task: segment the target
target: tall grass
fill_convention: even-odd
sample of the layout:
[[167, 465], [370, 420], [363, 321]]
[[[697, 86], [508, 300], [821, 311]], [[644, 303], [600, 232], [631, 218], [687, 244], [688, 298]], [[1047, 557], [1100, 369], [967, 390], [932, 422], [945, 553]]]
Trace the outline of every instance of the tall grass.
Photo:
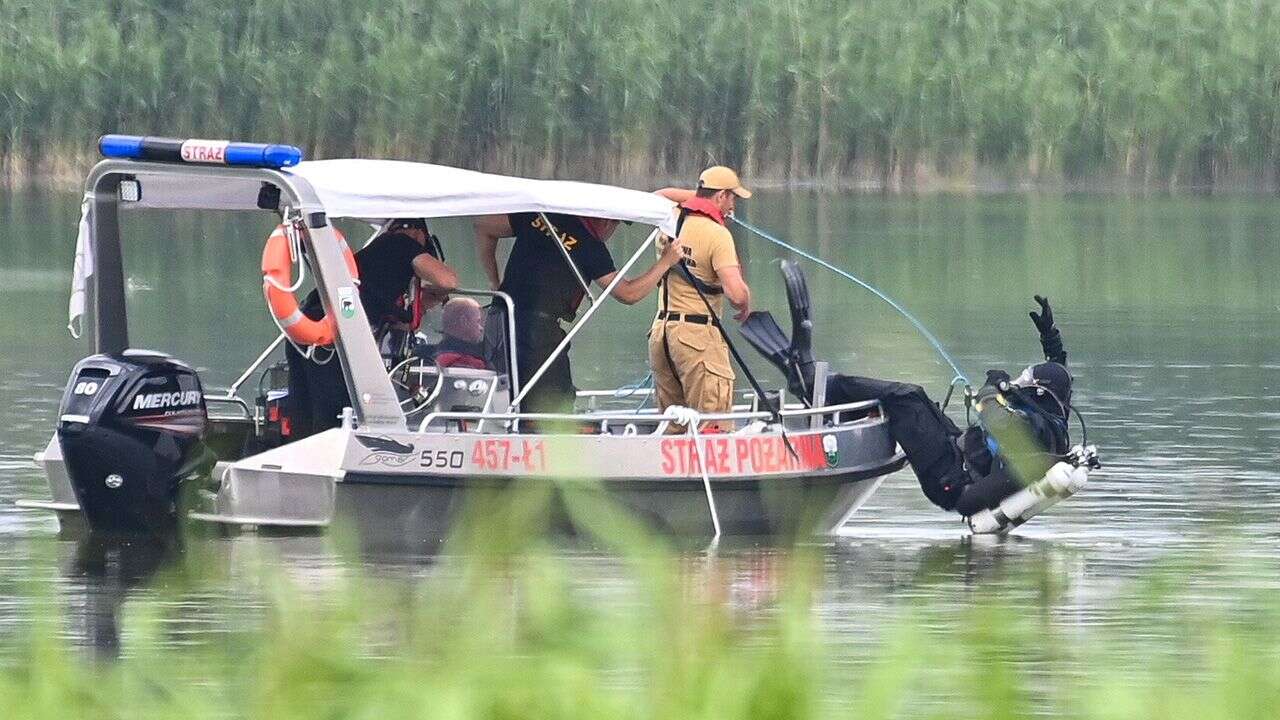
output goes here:
[[924, 172], [970, 179], [989, 172], [1052, 182], [1110, 176], [1146, 186], [1206, 186], [1230, 177], [1274, 186], [1280, 150], [1280, 11], [1271, 0], [907, 0], [896, 4], [873, 0], [745, 0], [733, 3], [638, 3], [622, 0], [256, 0], [227, 4], [177, 0], [0, 0], [0, 154], [13, 174], [38, 157], [90, 155], [96, 134], [108, 131], [289, 141], [304, 147], [313, 158], [357, 154], [432, 160], [522, 173], [615, 179], [690, 174], [712, 160], [744, 166], [750, 174], [796, 179], [852, 178], [908, 187]]
[[0, 666], [0, 708], [13, 720], [77, 717], [218, 718], [474, 718], [765, 719], [846, 717], [1019, 718], [1023, 717], [1221, 719], [1272, 718], [1280, 699], [1280, 608], [1270, 596], [1241, 594], [1209, 611], [1183, 601], [1189, 592], [1205, 597], [1194, 568], [1168, 568], [1124, 592], [1127, 614], [1147, 618], [1124, 633], [1054, 622], [1055, 582], [1030, 568], [996, 584], [1005, 595], [990, 594], [943, 607], [913, 605], [861, 644], [857, 668], [833, 664], [816, 610], [818, 557], [797, 550], [772, 574], [772, 599], [747, 613], [721, 592], [726, 582], [716, 554], [677, 556], [664, 542], [631, 525], [597, 495], [570, 493], [568, 509], [624, 562], [626, 589], [603, 595], [583, 590], [573, 554], [549, 550], [539, 528], [546, 519], [547, 488], [530, 488], [477, 503], [424, 582], [396, 584], [357, 571], [336, 576], [322, 591], [265, 566], [256, 579], [241, 571], [235, 582], [260, 582], [264, 599], [253, 620], [216, 640], [165, 638], [165, 630], [193, 608], [182, 596], [202, 593], [202, 569], [194, 547], [182, 573], [171, 568], [167, 591], [128, 601], [121, 613], [126, 626], [124, 659], [93, 663], [62, 639], [50, 579], [34, 604], [36, 620], [5, 654], [17, 660]]

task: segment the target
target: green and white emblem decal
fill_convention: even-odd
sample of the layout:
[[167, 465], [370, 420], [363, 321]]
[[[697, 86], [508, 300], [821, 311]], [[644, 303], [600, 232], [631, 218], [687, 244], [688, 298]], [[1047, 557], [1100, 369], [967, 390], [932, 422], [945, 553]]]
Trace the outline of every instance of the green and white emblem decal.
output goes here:
[[355, 289], [349, 286], [338, 287], [338, 302], [341, 314], [345, 318], [349, 319], [355, 317]]
[[837, 465], [839, 460], [838, 442], [835, 435], [823, 435], [822, 444], [828, 467], [833, 467]]

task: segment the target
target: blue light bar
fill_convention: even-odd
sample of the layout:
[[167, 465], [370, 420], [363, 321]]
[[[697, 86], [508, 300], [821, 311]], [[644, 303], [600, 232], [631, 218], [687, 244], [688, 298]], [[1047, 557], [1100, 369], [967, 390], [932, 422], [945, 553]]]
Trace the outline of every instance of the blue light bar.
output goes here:
[[255, 167], [276, 169], [295, 166], [302, 161], [303, 155], [300, 149], [289, 145], [235, 142], [218, 140], [186, 139], [116, 135], [103, 135], [99, 141], [99, 148], [102, 155], [109, 158], [185, 163], [190, 164], [219, 164], [243, 167]]
[[302, 151], [298, 148], [292, 146], [277, 144], [231, 143], [226, 146], [225, 158], [228, 165], [278, 168], [296, 166], [302, 159]]
[[109, 158], [138, 159], [142, 157], [143, 138], [134, 136], [112, 135], [103, 135], [99, 141], [99, 147], [102, 155]]

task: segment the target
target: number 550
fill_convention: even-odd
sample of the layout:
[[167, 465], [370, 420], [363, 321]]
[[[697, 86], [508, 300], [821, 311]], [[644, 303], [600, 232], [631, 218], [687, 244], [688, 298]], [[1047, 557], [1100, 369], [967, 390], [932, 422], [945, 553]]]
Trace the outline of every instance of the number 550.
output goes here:
[[461, 469], [464, 455], [462, 451], [454, 451], [438, 450], [434, 451], [428, 450], [423, 450], [420, 456], [420, 465], [425, 468], [440, 468]]

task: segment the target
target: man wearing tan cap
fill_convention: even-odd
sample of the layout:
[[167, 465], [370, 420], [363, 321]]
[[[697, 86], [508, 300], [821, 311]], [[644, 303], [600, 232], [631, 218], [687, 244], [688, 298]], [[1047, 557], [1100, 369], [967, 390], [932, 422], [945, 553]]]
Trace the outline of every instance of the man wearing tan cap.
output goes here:
[[[702, 172], [695, 192], [667, 189], [658, 193], [681, 202], [678, 236], [684, 259], [665, 274], [659, 293], [659, 310], [649, 334], [649, 360], [654, 376], [659, 406], [663, 410], [672, 405], [682, 405], [704, 413], [728, 412], [732, 406], [734, 376], [728, 347], [705, 303], [709, 303], [717, 317], [721, 316], [725, 296], [736, 311], [734, 318], [740, 321], [750, 312], [750, 290], [743, 278], [732, 235], [725, 226], [725, 218], [734, 211], [737, 198], [750, 198], [751, 192], [743, 187], [736, 173], [728, 167], [714, 166]], [[725, 429], [724, 423], [709, 423], [709, 429]]]

